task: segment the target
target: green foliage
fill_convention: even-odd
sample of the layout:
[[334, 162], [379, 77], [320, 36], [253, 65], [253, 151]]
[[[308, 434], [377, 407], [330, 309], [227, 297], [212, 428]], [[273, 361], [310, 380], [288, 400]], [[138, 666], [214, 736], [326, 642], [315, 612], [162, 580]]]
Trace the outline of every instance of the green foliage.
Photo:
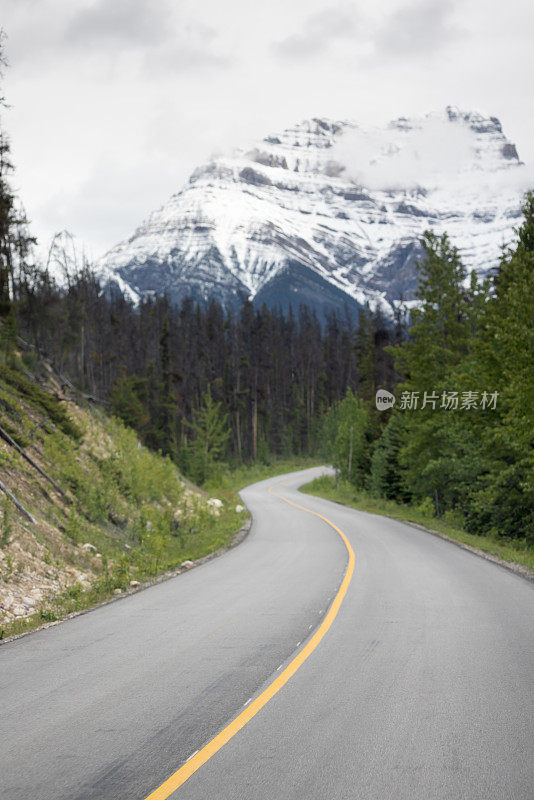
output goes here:
[[210, 492], [224, 493], [230, 496], [245, 486], [271, 477], [309, 468], [320, 465], [318, 460], [308, 456], [295, 456], [291, 458], [273, 460], [269, 465], [258, 463], [247, 465], [240, 465], [222, 470], [206, 482], [205, 487]]
[[[185, 485], [173, 462], [141, 445], [135, 432], [118, 420], [94, 412], [88, 419], [86, 440], [96, 439], [99, 457], [86, 450], [87, 441], [81, 446], [59, 430], [45, 435], [40, 443], [48, 469], [72, 498], [71, 505], [51, 509], [48, 519], [62, 531], [69, 544], [76, 546], [67, 553], [63, 550], [59, 562], [48, 553], [43, 560], [50, 564], [63, 565], [65, 561], [97, 572], [89, 587], [72, 586], [50, 600], [33, 616], [10, 624], [3, 634], [18, 633], [105, 600], [117, 590], [128, 590], [131, 580], [147, 581], [164, 571], [175, 569], [185, 559], [195, 560], [228, 545], [244, 520], [244, 512], [236, 512], [238, 500], [231, 485], [222, 492], [223, 508], [216, 515], [206, 504], [206, 496]], [[1, 534], [6, 547], [10, 538], [11, 508], [5, 503], [3, 518], [0, 510]], [[9, 581], [17, 569], [12, 554], [7, 549], [1, 577]], [[102, 555], [96, 562], [94, 554], [79, 547], [86, 542], [93, 544]]]
[[172, 503], [177, 503], [183, 495], [183, 485], [176, 467], [168, 457], [163, 457], [141, 445], [135, 432], [124, 426], [119, 420], [105, 419], [103, 425], [113, 443], [113, 452], [101, 465], [106, 477], [115, 481], [119, 491], [138, 505], [144, 502], [154, 502], [164, 496]]
[[[456, 249], [450, 243], [446, 235], [437, 238], [433, 233], [426, 233], [423, 242], [425, 256], [419, 265], [419, 284], [417, 295], [420, 305], [413, 311], [408, 340], [392, 349], [398, 370], [406, 377], [396, 393], [417, 392], [423, 401], [425, 392], [439, 396], [458, 382], [451, 383], [454, 372], [468, 355], [470, 338], [474, 336], [472, 313], [472, 295], [478, 296], [478, 285], [474, 284], [470, 293], [464, 287], [466, 275]], [[450, 412], [435, 409], [430, 403], [423, 409], [421, 400], [419, 407], [410, 411], [396, 412], [405, 414], [404, 431], [397, 447], [396, 458], [400, 469], [404, 469], [408, 490], [421, 497], [427, 495], [436, 496], [441, 504], [456, 503], [460, 492], [461, 474], [458, 474], [458, 443], [462, 441], [455, 429], [456, 421]], [[380, 444], [376, 450], [383, 450]]]
[[404, 469], [399, 460], [399, 454], [406, 437], [406, 419], [402, 412], [393, 412], [382, 434], [376, 443], [371, 462], [371, 468], [368, 481], [368, 486], [372, 495], [402, 502], [408, 502], [411, 496], [406, 484]]
[[2, 571], [0, 571], [0, 578], [7, 583], [11, 578], [15, 570], [15, 563], [13, 554], [11, 552], [7, 552], [5, 562], [5, 569]]
[[221, 402], [215, 402], [210, 389], [204, 394], [202, 407], [194, 412], [190, 427], [194, 432], [194, 438], [189, 449], [189, 473], [194, 481], [201, 484], [212, 478], [217, 469], [217, 463], [223, 460], [226, 454], [229, 435], [227, 414], [223, 413]]
[[339, 402], [334, 402], [328, 409], [324, 416], [319, 435], [318, 451], [320, 456], [329, 461], [334, 459], [335, 446], [340, 420], [340, 406]]
[[19, 447], [23, 448], [27, 447], [31, 442], [25, 432], [16, 425], [4, 414], [0, 413], [0, 425], [19, 446]]
[[[391, 349], [404, 380], [397, 390], [398, 398], [404, 392], [418, 392], [420, 400], [417, 410], [396, 411], [375, 445], [369, 487], [375, 496], [390, 498], [432, 503], [439, 514], [461, 509], [469, 532], [534, 540], [534, 199], [530, 193], [523, 204], [524, 222], [517, 232], [518, 243], [504, 252], [492, 285], [478, 283], [474, 275], [466, 288], [465, 272], [446, 236], [425, 235], [425, 257], [420, 265], [419, 306], [414, 312], [408, 340]], [[441, 393], [447, 391], [499, 393], [497, 407], [457, 411], [440, 408]], [[437, 394], [437, 406], [420, 407], [425, 392]]]
[[361, 485], [364, 479], [365, 471], [366, 437], [368, 422], [368, 414], [364, 407], [363, 402], [348, 389], [345, 398], [338, 404], [332, 406], [325, 416], [320, 438], [322, 451], [331, 461], [342, 477], [357, 485]]
[[147, 410], [141, 399], [144, 387], [142, 381], [135, 376], [127, 376], [124, 369], [113, 385], [110, 397], [111, 412], [118, 417], [127, 425], [140, 431], [145, 427], [148, 420]]
[[2, 501], [1, 521], [0, 538], [0, 549], [4, 549], [9, 545], [13, 528], [12, 519], [12, 513], [9, 499], [5, 495]]
[[463, 516], [449, 511], [436, 519], [434, 504], [430, 498], [425, 498], [416, 505], [401, 503], [372, 496], [361, 490], [356, 491], [353, 485], [341, 480], [337, 483], [331, 475], [325, 475], [301, 487], [300, 491], [346, 504], [363, 511], [382, 515], [423, 526], [434, 532], [496, 556], [506, 561], [519, 564], [534, 572], [534, 547], [532, 542], [500, 536], [468, 532], [463, 526]]
[[75, 440], [81, 439], [83, 433], [79, 428], [69, 417], [66, 411], [57, 398], [50, 394], [35, 382], [18, 370], [4, 365], [2, 371], [2, 379], [38, 408], [46, 413], [49, 419], [56, 424], [61, 431]]
[[[16, 359], [15, 352], [17, 336], [16, 320], [13, 307], [11, 306], [3, 320], [0, 321], [0, 354], [7, 365], [12, 366], [16, 364]], [[3, 305], [0, 301], [0, 306]]]
[[84, 538], [85, 527], [81, 518], [75, 509], [70, 509], [65, 524], [65, 533], [73, 543], [82, 543]]
[[524, 222], [517, 231], [518, 243], [504, 252], [494, 282], [494, 293], [487, 304], [483, 320], [483, 335], [477, 343], [475, 357], [477, 368], [484, 381], [499, 393], [499, 404], [491, 425], [481, 431], [478, 444], [484, 454], [485, 468], [478, 482], [469, 494], [466, 510], [469, 527], [487, 532], [495, 529], [510, 536], [527, 538], [534, 542], [534, 194], [528, 193], [523, 204]]

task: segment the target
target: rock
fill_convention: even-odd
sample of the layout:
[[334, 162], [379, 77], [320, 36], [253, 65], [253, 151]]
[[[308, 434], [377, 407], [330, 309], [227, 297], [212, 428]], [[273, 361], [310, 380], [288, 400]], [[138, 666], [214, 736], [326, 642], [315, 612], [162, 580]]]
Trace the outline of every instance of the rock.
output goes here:
[[122, 594], [122, 590], [120, 588], [116, 588], [114, 591], [114, 595], [118, 595], [117, 596]]
[[211, 498], [207, 501], [207, 505], [211, 512], [212, 513], [218, 516], [220, 512], [223, 507], [222, 501], [216, 498]]
[[111, 522], [118, 527], [123, 528], [125, 527], [128, 521], [127, 518], [123, 517], [112, 511], [110, 511], [108, 516]]
[[519, 160], [518, 153], [516, 147], [513, 143], [506, 142], [502, 147], [502, 154], [505, 159], [510, 160], [512, 159]]
[[260, 172], [249, 167], [246, 167], [240, 171], [239, 176], [244, 182], [257, 186], [270, 185], [273, 183], [271, 181], [267, 176]]
[[141, 585], [139, 581], [135, 580], [131, 580], [130, 583], [130, 587], [134, 587], [133, 588], [137, 587]]
[[235, 509], [237, 513], [241, 513], [245, 510], [243, 505], [236, 505], [236, 509]]
[[194, 567], [194, 562], [190, 560], [184, 560], [186, 561], [182, 562], [181, 567], [183, 569], [189, 569], [193, 567]]
[[34, 607], [36, 605], [36, 601], [32, 598], [28, 597], [24, 596], [26, 597], [22, 597], [22, 603], [26, 606], [30, 608]]
[[128, 544], [125, 544], [125, 548], [126, 550], [130, 550], [131, 548], [132, 547]]
[[82, 549], [86, 551], [97, 552], [97, 547], [90, 543], [86, 543], [82, 545]]

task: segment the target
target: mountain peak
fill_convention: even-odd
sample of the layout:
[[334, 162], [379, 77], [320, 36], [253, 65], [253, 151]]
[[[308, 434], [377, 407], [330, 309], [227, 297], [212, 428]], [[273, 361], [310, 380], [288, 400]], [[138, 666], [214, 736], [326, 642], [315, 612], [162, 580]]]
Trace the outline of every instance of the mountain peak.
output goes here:
[[346, 303], [355, 307], [367, 302], [377, 305], [412, 299], [416, 284], [414, 264], [420, 253], [420, 239], [424, 230], [447, 231], [468, 267], [484, 274], [498, 262], [502, 243], [511, 240], [513, 226], [520, 212], [520, 195], [516, 178], [521, 165], [514, 145], [506, 139], [498, 118], [449, 106], [441, 113], [412, 118], [400, 117], [384, 128], [364, 128], [351, 121], [315, 117], [265, 137], [250, 148], [215, 157], [193, 171], [187, 184], [137, 229], [134, 235], [112, 249], [100, 262], [108, 283], [114, 274], [137, 295], [166, 291], [175, 302], [190, 294], [203, 302], [215, 297], [231, 308], [244, 297], [284, 307], [306, 302], [316, 306], [322, 315]]

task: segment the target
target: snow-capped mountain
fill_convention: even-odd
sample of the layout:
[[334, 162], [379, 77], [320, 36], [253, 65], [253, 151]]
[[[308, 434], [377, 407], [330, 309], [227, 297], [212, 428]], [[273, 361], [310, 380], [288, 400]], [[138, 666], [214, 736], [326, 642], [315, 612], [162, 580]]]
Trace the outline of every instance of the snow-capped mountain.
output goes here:
[[132, 236], [109, 251], [99, 263], [102, 281], [119, 283], [132, 297], [165, 292], [175, 302], [189, 295], [204, 301], [213, 297], [230, 307], [245, 297], [283, 307], [307, 302], [323, 313], [330, 307], [343, 307], [343, 303], [390, 303], [400, 299], [411, 301], [416, 284], [414, 263], [420, 252], [419, 240], [425, 229], [448, 233], [467, 267], [483, 274], [497, 264], [503, 244], [510, 242], [520, 214], [521, 186], [525, 171], [514, 145], [507, 139], [497, 118], [449, 107], [444, 112], [414, 119], [399, 118], [384, 128], [364, 129], [351, 122], [313, 119], [266, 138], [252, 148], [217, 157], [195, 170], [186, 185], [137, 229]]

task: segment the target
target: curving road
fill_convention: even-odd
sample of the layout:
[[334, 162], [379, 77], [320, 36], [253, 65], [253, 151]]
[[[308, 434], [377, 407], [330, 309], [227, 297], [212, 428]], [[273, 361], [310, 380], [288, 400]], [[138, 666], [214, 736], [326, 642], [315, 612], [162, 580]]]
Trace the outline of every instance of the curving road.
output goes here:
[[[0, 647], [0, 797], [7, 800], [144, 800], [149, 796], [203, 800], [532, 800], [534, 781], [534, 585], [437, 537], [401, 523], [356, 511], [299, 493], [296, 488], [324, 470], [316, 469], [290, 475], [273, 491], [321, 516], [311, 515], [268, 491], [280, 478], [255, 484], [241, 493], [255, 518], [250, 535], [238, 548], [184, 575], [64, 623]], [[206, 752], [203, 748], [221, 729], [230, 730], [237, 715], [250, 712], [280, 676], [294, 669], [294, 674], [254, 716], [174, 792], [160, 787], [195, 751]], [[348, 547], [322, 517], [326, 517], [345, 534], [355, 553], [355, 570], [345, 595], [337, 595], [347, 570]], [[335, 620], [328, 608], [342, 599]], [[293, 666], [312, 648], [306, 661]]]

